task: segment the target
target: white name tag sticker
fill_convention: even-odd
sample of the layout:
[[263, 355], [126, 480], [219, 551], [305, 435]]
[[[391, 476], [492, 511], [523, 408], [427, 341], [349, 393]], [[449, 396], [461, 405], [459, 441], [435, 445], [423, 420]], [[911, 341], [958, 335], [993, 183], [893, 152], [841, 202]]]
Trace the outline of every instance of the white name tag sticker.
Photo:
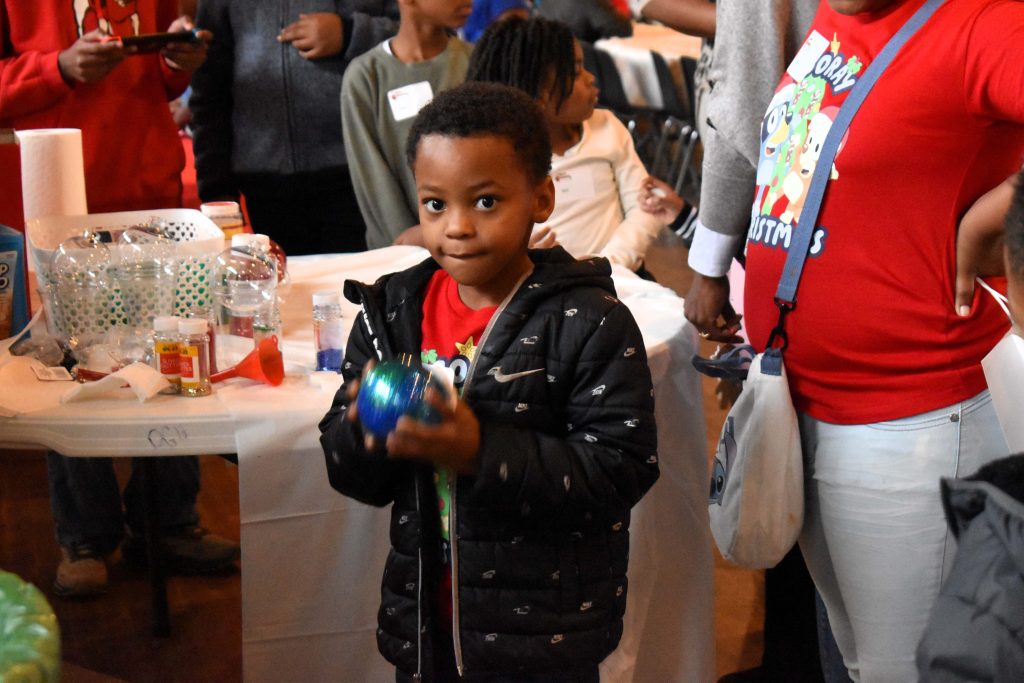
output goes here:
[[583, 167], [565, 171], [556, 172], [553, 176], [556, 192], [556, 202], [565, 202], [594, 199], [596, 192], [593, 171], [588, 168]]
[[797, 82], [801, 81], [813, 68], [818, 59], [830, 46], [830, 41], [824, 36], [816, 31], [812, 31], [787, 69], [787, 73]]
[[429, 103], [433, 97], [432, 87], [428, 81], [423, 81], [391, 90], [386, 95], [395, 121], [401, 121], [416, 116], [422, 107]]

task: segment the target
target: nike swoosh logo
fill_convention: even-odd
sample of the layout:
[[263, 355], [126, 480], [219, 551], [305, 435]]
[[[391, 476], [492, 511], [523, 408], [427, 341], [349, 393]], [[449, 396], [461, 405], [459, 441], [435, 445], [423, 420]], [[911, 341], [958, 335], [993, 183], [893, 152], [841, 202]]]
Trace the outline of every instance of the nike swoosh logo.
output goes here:
[[499, 366], [491, 369], [488, 374], [500, 383], [507, 383], [523, 377], [539, 373], [544, 372], [546, 368], [540, 368], [507, 374], [503, 372]]

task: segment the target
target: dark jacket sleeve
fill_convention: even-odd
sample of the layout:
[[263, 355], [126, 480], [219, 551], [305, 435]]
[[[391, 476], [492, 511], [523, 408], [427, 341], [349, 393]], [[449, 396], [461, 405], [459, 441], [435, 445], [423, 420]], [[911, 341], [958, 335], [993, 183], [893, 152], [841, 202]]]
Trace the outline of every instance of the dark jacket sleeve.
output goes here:
[[193, 76], [189, 105], [193, 115], [192, 127], [198, 190], [201, 201], [239, 196], [239, 192], [232, 175], [232, 151], [233, 145], [232, 122], [232, 89], [234, 66], [234, 40], [229, 17], [229, 3], [224, 0], [204, 0], [199, 4], [195, 21], [196, 26], [213, 32], [214, 37], [209, 46], [206, 60]]
[[578, 359], [567, 412], [571, 426], [567, 437], [552, 435], [492, 420], [482, 421], [479, 469], [471, 494], [474, 504], [525, 514], [545, 515], [572, 524], [578, 519], [599, 519], [605, 515], [615, 515], [637, 503], [658, 478], [657, 439], [653, 408], [652, 385], [641, 333], [625, 305], [618, 303], [609, 309], [602, 323], [596, 324]]
[[396, 482], [407, 464], [389, 459], [383, 451], [370, 452], [365, 448], [363, 432], [358, 424], [347, 419], [346, 415], [349, 405], [347, 390], [352, 383], [359, 380], [367, 362], [374, 357], [370, 340], [360, 316], [352, 330], [347, 347], [343, 374], [345, 381], [337, 393], [330, 409], [319, 424], [321, 435], [320, 441], [325, 454], [328, 476], [331, 486], [342, 494], [371, 505], [383, 506], [393, 502]]
[[[396, 33], [398, 29], [398, 8], [396, 0], [374, 0], [370, 2], [351, 3], [343, 0], [338, 3], [344, 26], [344, 38], [343, 57], [349, 62]], [[356, 4], [356, 11], [346, 12], [348, 6]]]

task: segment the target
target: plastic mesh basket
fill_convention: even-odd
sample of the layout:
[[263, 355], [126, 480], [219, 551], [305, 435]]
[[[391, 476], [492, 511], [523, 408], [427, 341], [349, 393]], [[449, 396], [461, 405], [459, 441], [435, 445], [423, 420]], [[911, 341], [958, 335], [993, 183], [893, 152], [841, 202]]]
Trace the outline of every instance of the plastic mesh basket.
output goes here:
[[[100, 302], [89, 305], [80, 304], [67, 297], [60, 298], [51, 266], [53, 253], [64, 240], [89, 230], [118, 231], [147, 224], [156, 219], [162, 220], [175, 244], [175, 258], [177, 265], [173, 307], [176, 315], [206, 311], [212, 304], [212, 294], [209, 286], [213, 262], [224, 246], [224, 237], [219, 227], [198, 211], [190, 209], [161, 209], [157, 210], [49, 217], [30, 221], [26, 228], [30, 256], [46, 311], [51, 333], [60, 336], [101, 334], [112, 326], [130, 322], [124, 296], [117, 286], [110, 287]], [[144, 297], [144, 303], [155, 311], [170, 302], [161, 301], [159, 293], [155, 289]], [[111, 244], [112, 256], [116, 254], [117, 244]]]

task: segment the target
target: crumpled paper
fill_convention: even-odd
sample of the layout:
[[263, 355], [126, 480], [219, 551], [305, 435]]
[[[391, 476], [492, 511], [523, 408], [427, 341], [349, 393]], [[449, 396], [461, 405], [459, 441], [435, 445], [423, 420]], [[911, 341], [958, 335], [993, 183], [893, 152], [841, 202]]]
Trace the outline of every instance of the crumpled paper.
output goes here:
[[61, 397], [61, 403], [93, 399], [118, 389], [127, 384], [134, 393], [141, 403], [151, 398], [170, 386], [170, 382], [155, 369], [150, 366], [140, 362], [136, 362], [98, 380], [81, 384]]

